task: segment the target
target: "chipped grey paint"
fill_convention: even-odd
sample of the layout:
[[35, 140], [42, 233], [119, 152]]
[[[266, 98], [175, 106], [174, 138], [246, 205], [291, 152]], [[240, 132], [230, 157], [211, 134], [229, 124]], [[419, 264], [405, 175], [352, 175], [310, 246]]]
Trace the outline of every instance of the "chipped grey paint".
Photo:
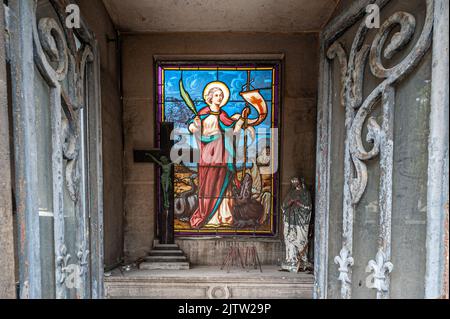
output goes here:
[[33, 18], [33, 0], [15, 0], [9, 2], [10, 12], [10, 39], [11, 61], [13, 129], [15, 152], [15, 183], [18, 229], [18, 246], [19, 268], [20, 298], [41, 298], [41, 277], [39, 223], [38, 209], [39, 210], [37, 190], [38, 186], [37, 163], [36, 110], [34, 98], [34, 79], [33, 42], [33, 28], [30, 22]]
[[[322, 34], [321, 44], [325, 50], [328, 45], [327, 59], [338, 58], [341, 69], [341, 102], [345, 109], [345, 121], [346, 133], [345, 140], [344, 171], [343, 235], [341, 254], [334, 259], [339, 268], [342, 298], [351, 298], [351, 265], [364, 261], [355, 261], [352, 256], [353, 222], [355, 208], [358, 204], [367, 186], [368, 175], [365, 162], [381, 154], [380, 163], [381, 168], [379, 198], [380, 215], [379, 226], [379, 244], [375, 259], [369, 261], [366, 271], [370, 273], [366, 285], [377, 290], [377, 298], [389, 298], [389, 274], [393, 269], [391, 258], [392, 175], [393, 161], [393, 139], [395, 96], [394, 85], [402, 80], [418, 65], [430, 46], [432, 35], [434, 7], [434, 0], [427, 0], [427, 13], [423, 29], [416, 44], [406, 57], [396, 65], [388, 69], [383, 66], [381, 54], [387, 59], [391, 58], [395, 52], [402, 50], [411, 39], [415, 30], [415, 20], [412, 15], [404, 12], [398, 12], [390, 16], [379, 29], [371, 45], [363, 44], [368, 30], [363, 19], [355, 36], [347, 62], [345, 50], [340, 43], [335, 41], [346, 29], [363, 17], [363, 10], [370, 1], [359, 1], [351, 6], [348, 12], [334, 19]], [[321, 144], [328, 140], [325, 135], [329, 132], [330, 113], [326, 116], [327, 108], [331, 109], [331, 98], [330, 67], [322, 55], [321, 84], [318, 118], [318, 176], [316, 205], [318, 214], [316, 229], [327, 231], [329, 226], [324, 224], [328, 222], [329, 193], [328, 186], [322, 186], [323, 181], [329, 182], [330, 158], [328, 151], [329, 145], [325, 147]], [[327, 240], [328, 234], [316, 235], [316, 267], [321, 267], [316, 270], [315, 298], [326, 298], [327, 280], [327, 268], [323, 261], [328, 259], [327, 243], [321, 241]], [[363, 101], [362, 97], [363, 73], [370, 49], [369, 65], [373, 75], [383, 80]], [[382, 103], [383, 122], [381, 127], [370, 114], [381, 97]], [[362, 137], [363, 125], [367, 123], [367, 140], [372, 142], [373, 148], [368, 152], [363, 146]], [[400, 29], [385, 47], [385, 43], [392, 30], [400, 24]], [[377, 1], [380, 6], [386, 5], [387, 1]]]
[[316, 156], [317, 156], [315, 192], [316, 194], [315, 203], [316, 215], [315, 213], [314, 262], [314, 288], [313, 295], [314, 299], [327, 299], [328, 263], [329, 203], [330, 167], [330, 137], [331, 115], [332, 108], [330, 107], [331, 93], [329, 89], [330, 79], [331, 75], [329, 61], [325, 57], [325, 44], [322, 38], [320, 48], [320, 56], [321, 58], [319, 71], [320, 73], [317, 118], [317, 137]]
[[98, 47], [98, 41], [92, 36], [91, 43], [94, 59], [92, 68], [89, 69], [89, 76], [92, 82], [90, 84], [89, 89], [92, 94], [89, 94], [88, 107], [88, 124], [90, 135], [88, 140], [89, 156], [89, 175], [91, 181], [89, 185], [89, 205], [90, 209], [89, 218], [90, 223], [91, 259], [91, 290], [93, 299], [100, 299], [104, 297], [104, 251], [103, 240], [104, 236], [103, 219], [103, 173], [102, 140], [101, 90], [100, 80], [100, 53]]
[[[41, 294], [41, 283], [38, 200], [36, 132], [38, 129], [33, 99], [36, 94], [34, 84], [34, 67], [36, 66], [49, 88], [49, 100], [51, 124], [51, 169], [52, 175], [53, 241], [55, 271], [54, 280], [57, 298], [67, 298], [71, 296], [78, 298], [101, 298], [103, 294], [103, 226], [101, 142], [100, 89], [100, 78], [97, 42], [82, 20], [82, 28], [75, 31], [61, 28], [54, 18], [42, 17], [37, 21], [37, 1], [13, 1], [11, 6], [16, 18], [12, 20], [12, 49], [11, 59], [14, 95], [13, 104], [15, 127], [14, 131], [17, 173], [16, 182], [19, 220], [19, 260], [21, 292], [22, 298], [39, 298]], [[64, 206], [64, 189], [74, 203], [77, 217], [75, 233], [75, 252], [69, 253], [68, 248], [71, 238], [67, 238], [65, 231], [66, 210]], [[74, 263], [80, 270], [80, 285], [74, 294], [69, 295], [66, 283]], [[68, 0], [50, 1], [60, 19], [65, 18], [65, 10]], [[64, 90], [61, 82], [68, 79], [68, 91]], [[80, 49], [76, 44], [75, 33], [81, 43]]]
[[[37, 2], [34, 2], [32, 20], [35, 57], [35, 62], [50, 88], [51, 135], [52, 151], [52, 176], [53, 186], [52, 190], [53, 200], [54, 232], [55, 274], [55, 280], [56, 298], [62, 299], [67, 297], [67, 291], [65, 283], [67, 272], [67, 268], [69, 261], [72, 257], [67, 251], [65, 240], [65, 227], [63, 189], [64, 180], [63, 147], [61, 135], [63, 131], [62, 122], [61, 85], [59, 82], [65, 79], [68, 71], [68, 60], [67, 45], [64, 34], [55, 20], [48, 18], [42, 18], [36, 22], [36, 16]], [[53, 57], [57, 65], [56, 69], [50, 64], [45, 53]]]
[[[415, 25], [413, 16], [404, 12], [397, 12], [383, 23], [372, 44], [370, 59], [372, 74], [384, 80], [368, 97], [358, 111], [353, 125], [354, 147], [354, 156], [360, 160], [367, 160], [381, 152], [381, 159], [380, 163], [381, 169], [379, 197], [380, 216], [379, 227], [380, 231], [379, 238], [379, 245], [376, 260], [380, 260], [379, 256], [383, 256], [382, 264], [378, 270], [370, 266], [375, 260], [369, 261], [368, 270], [372, 269], [374, 281], [373, 288], [377, 289], [377, 298], [389, 298], [389, 274], [392, 270], [391, 255], [391, 231], [392, 197], [393, 136], [395, 97], [394, 85], [406, 77], [418, 65], [430, 46], [432, 37], [434, 6], [434, 1], [427, 0], [427, 13], [424, 26], [419, 39], [409, 54], [398, 64], [388, 69], [384, 68], [381, 61], [381, 52], [389, 33], [398, 24], [402, 25], [400, 30], [387, 46], [384, 52], [385, 57], [392, 56], [392, 52], [400, 51], [412, 38]], [[374, 142], [374, 150], [379, 144], [380, 149], [373, 153], [365, 152], [361, 138], [362, 128], [364, 121], [381, 95], [382, 99], [383, 117], [383, 126], [380, 131], [378, 126], [368, 138], [374, 140], [379, 139], [378, 143]], [[378, 285], [376, 281], [384, 281]]]
[[[351, 127], [355, 114], [354, 108], [349, 101], [355, 101], [350, 99], [353, 76], [355, 73], [355, 68], [359, 68], [355, 64], [355, 51], [353, 50], [349, 59], [346, 58], [345, 50], [340, 43], [335, 43], [330, 48], [327, 55], [330, 60], [337, 56], [341, 67], [341, 76], [344, 75], [341, 79], [342, 83], [341, 100], [343, 103], [342, 107], [345, 109], [345, 128], [346, 128], [344, 161], [345, 181], [344, 185], [343, 220], [343, 238], [342, 247], [339, 256], [335, 256], [334, 261], [339, 267], [340, 274], [338, 279], [341, 283], [341, 296], [346, 299], [351, 298], [351, 283], [352, 271], [351, 267], [355, 263], [352, 256], [353, 236], [353, 224], [354, 208], [351, 196], [351, 183], [353, 173], [351, 167], [350, 141]], [[343, 65], [346, 61], [348, 65]]]
[[[380, 212], [379, 227], [380, 231], [379, 238], [379, 250], [377, 254], [381, 254], [384, 258], [382, 265], [381, 280], [382, 284], [385, 284], [386, 290], [375, 287], [377, 290], [377, 298], [389, 298], [389, 292], [390, 276], [384, 276], [386, 270], [392, 271], [392, 266], [383, 269], [385, 265], [389, 266], [391, 258], [391, 238], [392, 204], [393, 160], [394, 162], [394, 127], [395, 89], [391, 86], [387, 86], [382, 95], [382, 111], [383, 121], [381, 129], [380, 143], [381, 147], [380, 154], [381, 152], [380, 167], [381, 165], [380, 175], [379, 206]], [[377, 277], [374, 277], [374, 284], [377, 280]]]
[[[331, 86], [331, 65], [329, 60], [326, 55], [329, 48], [339, 36], [364, 16], [366, 6], [370, 3], [374, 3], [382, 7], [389, 1], [387, 0], [371, 1], [367, 0], [358, 0], [352, 2], [351, 7], [346, 10], [345, 13], [338, 16], [331, 20], [320, 34], [320, 64], [318, 105], [317, 118], [317, 143], [316, 156], [317, 160], [315, 194], [316, 192], [315, 205], [316, 209], [315, 228], [315, 259], [314, 263], [315, 267], [314, 272], [315, 276], [314, 291], [314, 299], [323, 299], [327, 298], [328, 266], [328, 250], [330, 193], [329, 186], [330, 188], [331, 144], [332, 93]], [[341, 102], [344, 106], [344, 88], [341, 93]], [[344, 74], [342, 66], [341, 75]]]
[[13, 227], [13, 220], [11, 184], [10, 150], [9, 129], [10, 126], [8, 112], [6, 60], [6, 52], [5, 29], [5, 23], [4, 6], [0, 2], [0, 168], [0, 254], [2, 261], [0, 264], [0, 299], [13, 299], [16, 297], [15, 280], [15, 273]]
[[436, 0], [434, 15], [435, 20], [433, 50], [431, 102], [428, 171], [427, 214], [426, 272], [425, 281], [425, 298], [448, 298], [448, 235], [449, 193], [448, 189], [449, 167], [449, 90], [448, 86], [449, 78], [449, 0]]

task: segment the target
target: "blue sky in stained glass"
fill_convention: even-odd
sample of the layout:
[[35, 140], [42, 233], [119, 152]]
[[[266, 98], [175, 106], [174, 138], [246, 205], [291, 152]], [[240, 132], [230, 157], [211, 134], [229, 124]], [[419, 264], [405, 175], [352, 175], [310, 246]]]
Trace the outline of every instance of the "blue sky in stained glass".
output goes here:
[[270, 102], [272, 99], [272, 89], [263, 89], [265, 90], [260, 90], [260, 92], [264, 99], [268, 102]]
[[221, 109], [224, 110], [230, 117], [233, 115], [237, 113], [240, 114], [245, 106], [245, 102], [229, 102]]
[[181, 100], [179, 88], [179, 81], [183, 76], [183, 84], [185, 89], [189, 94], [193, 100], [203, 100], [203, 91], [206, 85], [212, 81], [216, 81], [217, 77], [217, 71], [201, 70], [187, 71], [169, 70], [165, 72], [165, 101], [173, 101], [174, 99]]
[[183, 71], [183, 81], [185, 89], [188, 91], [190, 95], [193, 100], [203, 100], [203, 91], [207, 84], [213, 81], [216, 81], [217, 77], [217, 71]]
[[[245, 106], [245, 102], [229, 102], [222, 108], [230, 117], [236, 113], [240, 114], [244, 108]], [[271, 126], [271, 114], [272, 110], [271, 109], [272, 103], [266, 101], [268, 110], [268, 114], [266, 118], [263, 123], [262, 123], [257, 127], [270, 128]], [[250, 109], [251, 111], [249, 117], [250, 118], [255, 118], [258, 116], [257, 112], [255, 108], [251, 107]]]
[[272, 87], [272, 70], [256, 70], [250, 72], [250, 77], [253, 82], [251, 83], [252, 85], [255, 89], [270, 88]]
[[175, 98], [179, 100], [181, 100], [179, 89], [179, 80], [181, 77], [181, 71], [176, 70], [176, 71], [171, 70], [167, 70], [164, 74], [164, 97], [166, 101], [172, 100]]
[[[165, 91], [165, 101], [181, 100], [179, 88], [179, 80], [183, 75], [183, 83], [185, 88], [189, 93], [193, 100], [203, 100], [203, 90], [208, 83], [214, 81], [222, 81], [230, 88], [230, 100], [235, 101], [239, 101], [243, 99], [239, 95], [247, 81], [247, 71], [234, 70], [228, 71], [204, 70], [188, 70], [184, 71], [176, 70], [166, 70], [164, 79]], [[271, 100], [272, 74], [272, 70], [258, 70], [250, 72], [250, 76], [252, 88], [257, 89], [268, 89], [260, 91], [265, 99]]]
[[[192, 118], [193, 114], [184, 103], [181, 97], [179, 89], [179, 81], [183, 77], [183, 83], [186, 90], [194, 101], [197, 111], [206, 106], [206, 104], [203, 100], [203, 90], [208, 83], [219, 80], [225, 83], [230, 88], [230, 97], [229, 101], [222, 109], [230, 116], [237, 113], [240, 114], [245, 105], [245, 103], [239, 94], [242, 90], [247, 80], [247, 71], [243, 70], [164, 70], [164, 95], [165, 99], [164, 112], [164, 116], [166, 121], [176, 122], [185, 124], [188, 120]], [[268, 110], [268, 115], [265, 121], [257, 127], [271, 128], [272, 106], [272, 70], [254, 70], [250, 71], [251, 89], [261, 89], [261, 93], [266, 102]], [[251, 107], [250, 118], [255, 118], [257, 115], [255, 108]]]
[[219, 71], [218, 77], [219, 76], [218, 80], [223, 82], [227, 85], [230, 90], [230, 101], [239, 101], [243, 99], [239, 94], [242, 90], [244, 85], [246, 84], [247, 78], [247, 71]]

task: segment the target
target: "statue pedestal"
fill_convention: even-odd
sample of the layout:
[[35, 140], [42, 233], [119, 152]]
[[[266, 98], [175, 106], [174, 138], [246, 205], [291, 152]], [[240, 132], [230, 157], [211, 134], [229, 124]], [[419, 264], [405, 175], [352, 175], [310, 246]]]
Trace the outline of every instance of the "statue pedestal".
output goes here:
[[177, 244], [163, 244], [155, 243], [153, 248], [143, 262], [139, 265], [139, 269], [150, 270], [162, 269], [163, 270], [185, 270], [190, 268], [190, 264], [187, 257]]
[[281, 270], [298, 273], [301, 272], [311, 272], [315, 269], [312, 263], [310, 263], [306, 258], [301, 261], [297, 262], [289, 262], [285, 261], [281, 263], [281, 267], [280, 265]]

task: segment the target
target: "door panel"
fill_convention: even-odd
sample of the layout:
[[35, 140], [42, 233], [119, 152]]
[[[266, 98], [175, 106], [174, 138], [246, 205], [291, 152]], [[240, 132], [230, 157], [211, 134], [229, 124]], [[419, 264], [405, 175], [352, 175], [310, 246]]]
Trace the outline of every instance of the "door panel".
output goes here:
[[81, 18], [81, 28], [68, 28], [66, 24], [66, 8], [70, 1], [27, 0], [23, 1], [9, 1], [11, 46], [11, 66], [13, 91], [14, 137], [16, 148], [16, 175], [18, 194], [16, 198], [18, 205], [20, 292], [21, 298], [81, 298], [102, 297], [103, 258], [102, 241], [102, 217], [101, 128], [97, 44]]
[[445, 214], [445, 206], [430, 208], [427, 204], [427, 189], [434, 182], [429, 179], [429, 160], [435, 152], [429, 145], [432, 106], [432, 42], [435, 11], [444, 2], [429, 0], [397, 1], [374, 1], [380, 9], [380, 27], [369, 28], [366, 19], [366, 7], [372, 1], [356, 1], [343, 13], [332, 20], [321, 36], [321, 84], [319, 104], [317, 208], [316, 237], [316, 298], [425, 298], [428, 235], [430, 227], [428, 217], [434, 213]]

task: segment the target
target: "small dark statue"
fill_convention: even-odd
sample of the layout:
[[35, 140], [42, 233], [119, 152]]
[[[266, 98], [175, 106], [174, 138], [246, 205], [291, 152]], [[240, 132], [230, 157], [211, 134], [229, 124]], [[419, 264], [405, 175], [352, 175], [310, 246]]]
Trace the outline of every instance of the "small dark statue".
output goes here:
[[300, 181], [297, 177], [291, 178], [291, 188], [283, 202], [281, 207], [283, 215], [284, 231], [284, 235], [286, 250], [286, 258], [280, 267], [284, 270], [294, 272], [298, 272], [300, 269], [305, 270], [310, 268], [307, 258], [308, 240], [308, 234], [312, 208], [311, 196], [305, 186], [303, 178]]

